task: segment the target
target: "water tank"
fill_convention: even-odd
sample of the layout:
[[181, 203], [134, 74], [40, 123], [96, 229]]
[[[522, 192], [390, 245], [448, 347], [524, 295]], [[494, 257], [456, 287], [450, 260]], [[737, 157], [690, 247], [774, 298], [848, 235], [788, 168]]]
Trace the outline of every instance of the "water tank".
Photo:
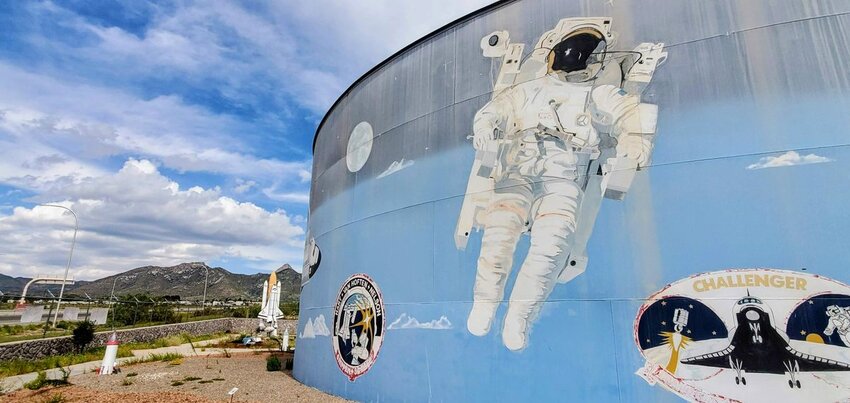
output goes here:
[[601, 1], [521, 0], [496, 3], [451, 23], [408, 46], [364, 75], [345, 91], [322, 120], [315, 137], [309, 220], [294, 376], [306, 384], [349, 399], [375, 401], [832, 401], [850, 399], [850, 247], [850, 215], [846, 206], [850, 189], [850, 3], [845, 1], [621, 0]]

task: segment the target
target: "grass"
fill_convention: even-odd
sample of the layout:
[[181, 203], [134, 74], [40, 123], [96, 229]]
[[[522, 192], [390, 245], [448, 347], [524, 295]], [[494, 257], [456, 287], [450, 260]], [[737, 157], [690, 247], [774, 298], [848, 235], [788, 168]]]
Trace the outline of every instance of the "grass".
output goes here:
[[188, 382], [201, 380], [203, 378], [192, 376], [187, 376], [182, 380]]
[[54, 394], [47, 398], [41, 401], [44, 403], [62, 403], [66, 402], [66, 398], [60, 393], [56, 393], [58, 394]]
[[[61, 321], [56, 325], [61, 328], [50, 329], [44, 334], [44, 323], [40, 323], [21, 325], [4, 325], [0, 326], [0, 343], [39, 339], [47, 337], [53, 337], [70, 336], [74, 325], [69, 325], [70, 322]], [[211, 319], [218, 319], [230, 317], [230, 316], [220, 314], [195, 317], [191, 317], [176, 323], [181, 323], [192, 322]], [[165, 322], [159, 322], [143, 323], [141, 322], [134, 325], [116, 326], [115, 330], [131, 329], [135, 328], [169, 324]], [[98, 325], [95, 332], [106, 332], [112, 330], [112, 325]], [[192, 341], [197, 341], [206, 340], [202, 338], [192, 337]], [[219, 333], [214, 336], [219, 338], [225, 334]], [[179, 344], [186, 342], [181, 340]]]
[[151, 362], [167, 362], [172, 363], [176, 361], [180, 361], [183, 357], [183, 355], [178, 353], [170, 353], [158, 354], [154, 353], [141, 358], [137, 358], [126, 361], [121, 366], [127, 366]]
[[[35, 372], [60, 367], [66, 367], [71, 365], [95, 361], [102, 359], [105, 351], [105, 347], [96, 347], [79, 354], [67, 354], [51, 356], [33, 360], [23, 359], [0, 360], [0, 378]], [[132, 351], [176, 346], [188, 342], [196, 342], [224, 337], [225, 333], [217, 333], [199, 336], [192, 336], [183, 333], [147, 342], [128, 343], [119, 345], [118, 358], [133, 357]], [[174, 353], [153, 354], [143, 359], [135, 359], [123, 364], [130, 365], [144, 362], [159, 361], [173, 363], [184, 356]], [[175, 365], [179, 365], [178, 361]]]
[[[60, 367], [66, 367], [71, 365], [100, 360], [103, 356], [105, 348], [101, 347], [88, 350], [81, 354], [68, 354], [51, 356], [33, 360], [25, 359], [13, 359], [0, 361], [0, 377], [5, 377], [40, 371]], [[121, 352], [119, 348], [118, 357], [126, 357], [133, 355], [130, 351]]]
[[224, 337], [226, 333], [219, 333], [197, 336], [191, 336], [185, 333], [182, 333], [158, 339], [148, 342], [140, 342], [121, 344], [119, 347], [119, 353], [122, 349], [127, 351], [151, 349], [176, 346], [184, 344], [220, 338]]
[[37, 390], [42, 388], [46, 386], [62, 386], [69, 385], [69, 382], [67, 381], [67, 377], [63, 371], [63, 379], [48, 379], [46, 373], [43, 371], [39, 371], [36, 378], [31, 381], [24, 384], [23, 387], [30, 390]]

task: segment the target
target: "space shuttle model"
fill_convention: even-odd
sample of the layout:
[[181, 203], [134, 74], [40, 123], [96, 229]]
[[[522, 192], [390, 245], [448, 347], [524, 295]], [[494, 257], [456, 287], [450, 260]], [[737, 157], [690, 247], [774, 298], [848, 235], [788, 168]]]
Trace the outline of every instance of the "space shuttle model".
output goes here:
[[283, 314], [279, 307], [280, 299], [281, 284], [277, 279], [275, 272], [272, 272], [268, 280], [264, 282], [262, 301], [262, 308], [257, 317], [261, 320], [260, 329], [268, 332], [273, 336], [277, 336], [278, 320]]

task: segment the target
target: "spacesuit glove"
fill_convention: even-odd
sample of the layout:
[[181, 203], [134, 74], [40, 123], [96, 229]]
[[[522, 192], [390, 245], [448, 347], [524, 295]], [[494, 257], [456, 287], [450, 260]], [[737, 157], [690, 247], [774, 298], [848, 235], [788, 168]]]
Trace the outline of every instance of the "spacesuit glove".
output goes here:
[[495, 140], [496, 133], [496, 129], [485, 129], [476, 131], [473, 136], [473, 145], [474, 149], [479, 150], [485, 150], [489, 148], [490, 142]]
[[625, 135], [620, 137], [616, 148], [618, 157], [626, 157], [637, 161], [638, 167], [643, 168], [649, 165], [652, 148], [652, 142], [640, 135]]

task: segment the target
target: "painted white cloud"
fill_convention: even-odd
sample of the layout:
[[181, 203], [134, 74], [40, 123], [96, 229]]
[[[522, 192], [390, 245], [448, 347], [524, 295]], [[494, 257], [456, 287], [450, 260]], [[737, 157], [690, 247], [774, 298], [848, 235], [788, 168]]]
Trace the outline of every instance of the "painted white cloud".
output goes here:
[[438, 319], [427, 322], [420, 322], [414, 317], [410, 316], [403, 312], [399, 317], [388, 326], [388, 329], [418, 329], [441, 330], [447, 330], [452, 328], [452, 325], [446, 316], [442, 316]]
[[[72, 208], [78, 216], [80, 228], [71, 271], [80, 279], [90, 279], [144, 265], [171, 265], [179, 262], [231, 258], [252, 262], [259, 268], [301, 261], [304, 229], [294, 224], [284, 210], [269, 211], [248, 202], [241, 202], [222, 195], [220, 189], [195, 187], [183, 190], [177, 183], [162, 175], [152, 161], [129, 159], [117, 173], [81, 179], [48, 189], [34, 198], [39, 202], [50, 202]], [[0, 233], [6, 234], [0, 246], [0, 272], [17, 276], [28, 276], [58, 272], [63, 268], [73, 230], [73, 218], [61, 209], [37, 206], [33, 208], [15, 207], [10, 213], [0, 212]]]
[[327, 326], [325, 318], [323, 314], [319, 314], [314, 320], [309, 318], [305, 325], [304, 329], [299, 337], [305, 339], [312, 339], [318, 337], [327, 337], [331, 335], [330, 331]]
[[760, 158], [757, 162], [746, 166], [749, 170], [792, 166], [812, 164], [831, 162], [833, 161], [832, 159], [814, 154], [801, 155], [795, 151], [789, 151], [777, 156], [771, 156]]
[[387, 169], [376, 177], [380, 179], [393, 174], [413, 165], [415, 161], [411, 160], [405, 160], [403, 157], [401, 160], [392, 162]]

